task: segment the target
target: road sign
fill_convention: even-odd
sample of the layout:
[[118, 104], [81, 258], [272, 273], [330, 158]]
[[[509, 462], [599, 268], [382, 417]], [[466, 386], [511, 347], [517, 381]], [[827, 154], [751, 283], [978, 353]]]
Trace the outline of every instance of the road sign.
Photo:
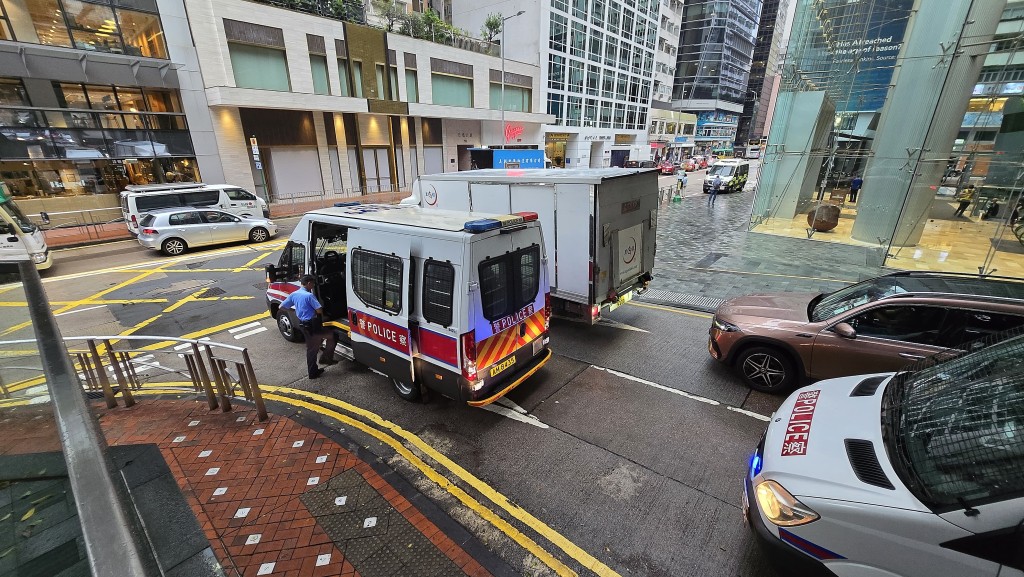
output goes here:
[[251, 149], [252, 154], [254, 157], [259, 155], [259, 150], [257, 145], [253, 145], [252, 144]]
[[256, 161], [255, 164], [256, 171], [257, 170], [262, 170], [262, 164], [260, 161]]

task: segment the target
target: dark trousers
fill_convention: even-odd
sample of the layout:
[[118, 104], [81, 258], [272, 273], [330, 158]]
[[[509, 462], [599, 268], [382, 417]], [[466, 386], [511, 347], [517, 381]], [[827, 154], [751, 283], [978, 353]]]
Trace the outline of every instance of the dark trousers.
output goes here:
[[964, 212], [970, 205], [972, 201], [969, 200], [965, 201], [959, 201], [960, 203], [958, 208], [953, 215], [957, 216], [963, 216]]
[[708, 203], [710, 205], [714, 205], [717, 196], [719, 192], [719, 189], [712, 187], [709, 194]]
[[325, 361], [332, 361], [337, 343], [337, 339], [333, 330], [325, 329], [319, 332], [314, 332], [311, 326], [305, 323], [300, 323], [300, 329], [305, 339], [306, 351], [306, 359], [308, 376], [312, 377], [320, 371], [317, 362], [317, 356], [321, 343], [326, 340], [326, 345], [321, 359]]
[[852, 202], [856, 202], [858, 194], [860, 190], [861, 189], [855, 189], [851, 188], [849, 196], [849, 201]]

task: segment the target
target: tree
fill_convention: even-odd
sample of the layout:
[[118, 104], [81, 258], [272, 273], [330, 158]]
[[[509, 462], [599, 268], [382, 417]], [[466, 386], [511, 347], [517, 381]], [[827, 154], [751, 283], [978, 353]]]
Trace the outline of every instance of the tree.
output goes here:
[[388, 32], [394, 32], [396, 26], [403, 22], [407, 12], [393, 0], [372, 0], [372, 4], [375, 14], [383, 23]]
[[488, 42], [494, 42], [496, 37], [500, 34], [503, 26], [503, 16], [499, 13], [488, 14], [481, 29], [481, 37]]
[[365, 8], [362, 0], [334, 0], [333, 5], [333, 15], [342, 20], [361, 23], [365, 21]]

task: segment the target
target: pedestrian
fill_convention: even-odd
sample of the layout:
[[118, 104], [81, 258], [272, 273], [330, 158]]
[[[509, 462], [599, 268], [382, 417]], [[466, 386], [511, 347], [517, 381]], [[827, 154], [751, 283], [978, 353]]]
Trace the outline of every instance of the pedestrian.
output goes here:
[[954, 213], [954, 216], [964, 216], [964, 212], [970, 205], [974, 201], [976, 190], [973, 184], [970, 184], [960, 192], [957, 198], [959, 202], [959, 206]]
[[686, 172], [681, 166], [676, 174], [677, 184], [677, 188], [675, 196], [677, 198], [681, 198], [681, 194], [687, 185], [688, 184], [688, 180]]
[[708, 206], [714, 206], [716, 198], [721, 189], [723, 183], [722, 179], [720, 175], [716, 174], [712, 182], [710, 190], [710, 194], [708, 200]]
[[863, 184], [863, 180], [859, 174], [855, 174], [851, 182], [850, 189], [849, 201], [852, 203], [856, 203], [858, 195], [861, 189]]
[[305, 339], [308, 378], [315, 379], [321, 376], [325, 370], [317, 366], [317, 356], [321, 343], [326, 340], [326, 346], [318, 364], [331, 365], [338, 363], [334, 358], [337, 339], [333, 330], [325, 330], [322, 323], [322, 306], [312, 292], [315, 285], [315, 277], [311, 275], [305, 275], [300, 280], [301, 288], [289, 295], [280, 305], [280, 309], [293, 308], [299, 321], [299, 327]]

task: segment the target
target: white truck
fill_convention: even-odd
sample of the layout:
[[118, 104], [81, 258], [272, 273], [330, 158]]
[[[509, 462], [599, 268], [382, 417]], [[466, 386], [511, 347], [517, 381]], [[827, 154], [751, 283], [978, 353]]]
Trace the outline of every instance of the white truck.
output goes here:
[[651, 280], [655, 260], [658, 204], [657, 170], [605, 168], [601, 169], [488, 169], [419, 176], [414, 184], [412, 195], [400, 202], [425, 208], [508, 214], [523, 211], [538, 213], [549, 257], [548, 262], [553, 311], [556, 316], [595, 323], [603, 311], [612, 311], [646, 289]]

